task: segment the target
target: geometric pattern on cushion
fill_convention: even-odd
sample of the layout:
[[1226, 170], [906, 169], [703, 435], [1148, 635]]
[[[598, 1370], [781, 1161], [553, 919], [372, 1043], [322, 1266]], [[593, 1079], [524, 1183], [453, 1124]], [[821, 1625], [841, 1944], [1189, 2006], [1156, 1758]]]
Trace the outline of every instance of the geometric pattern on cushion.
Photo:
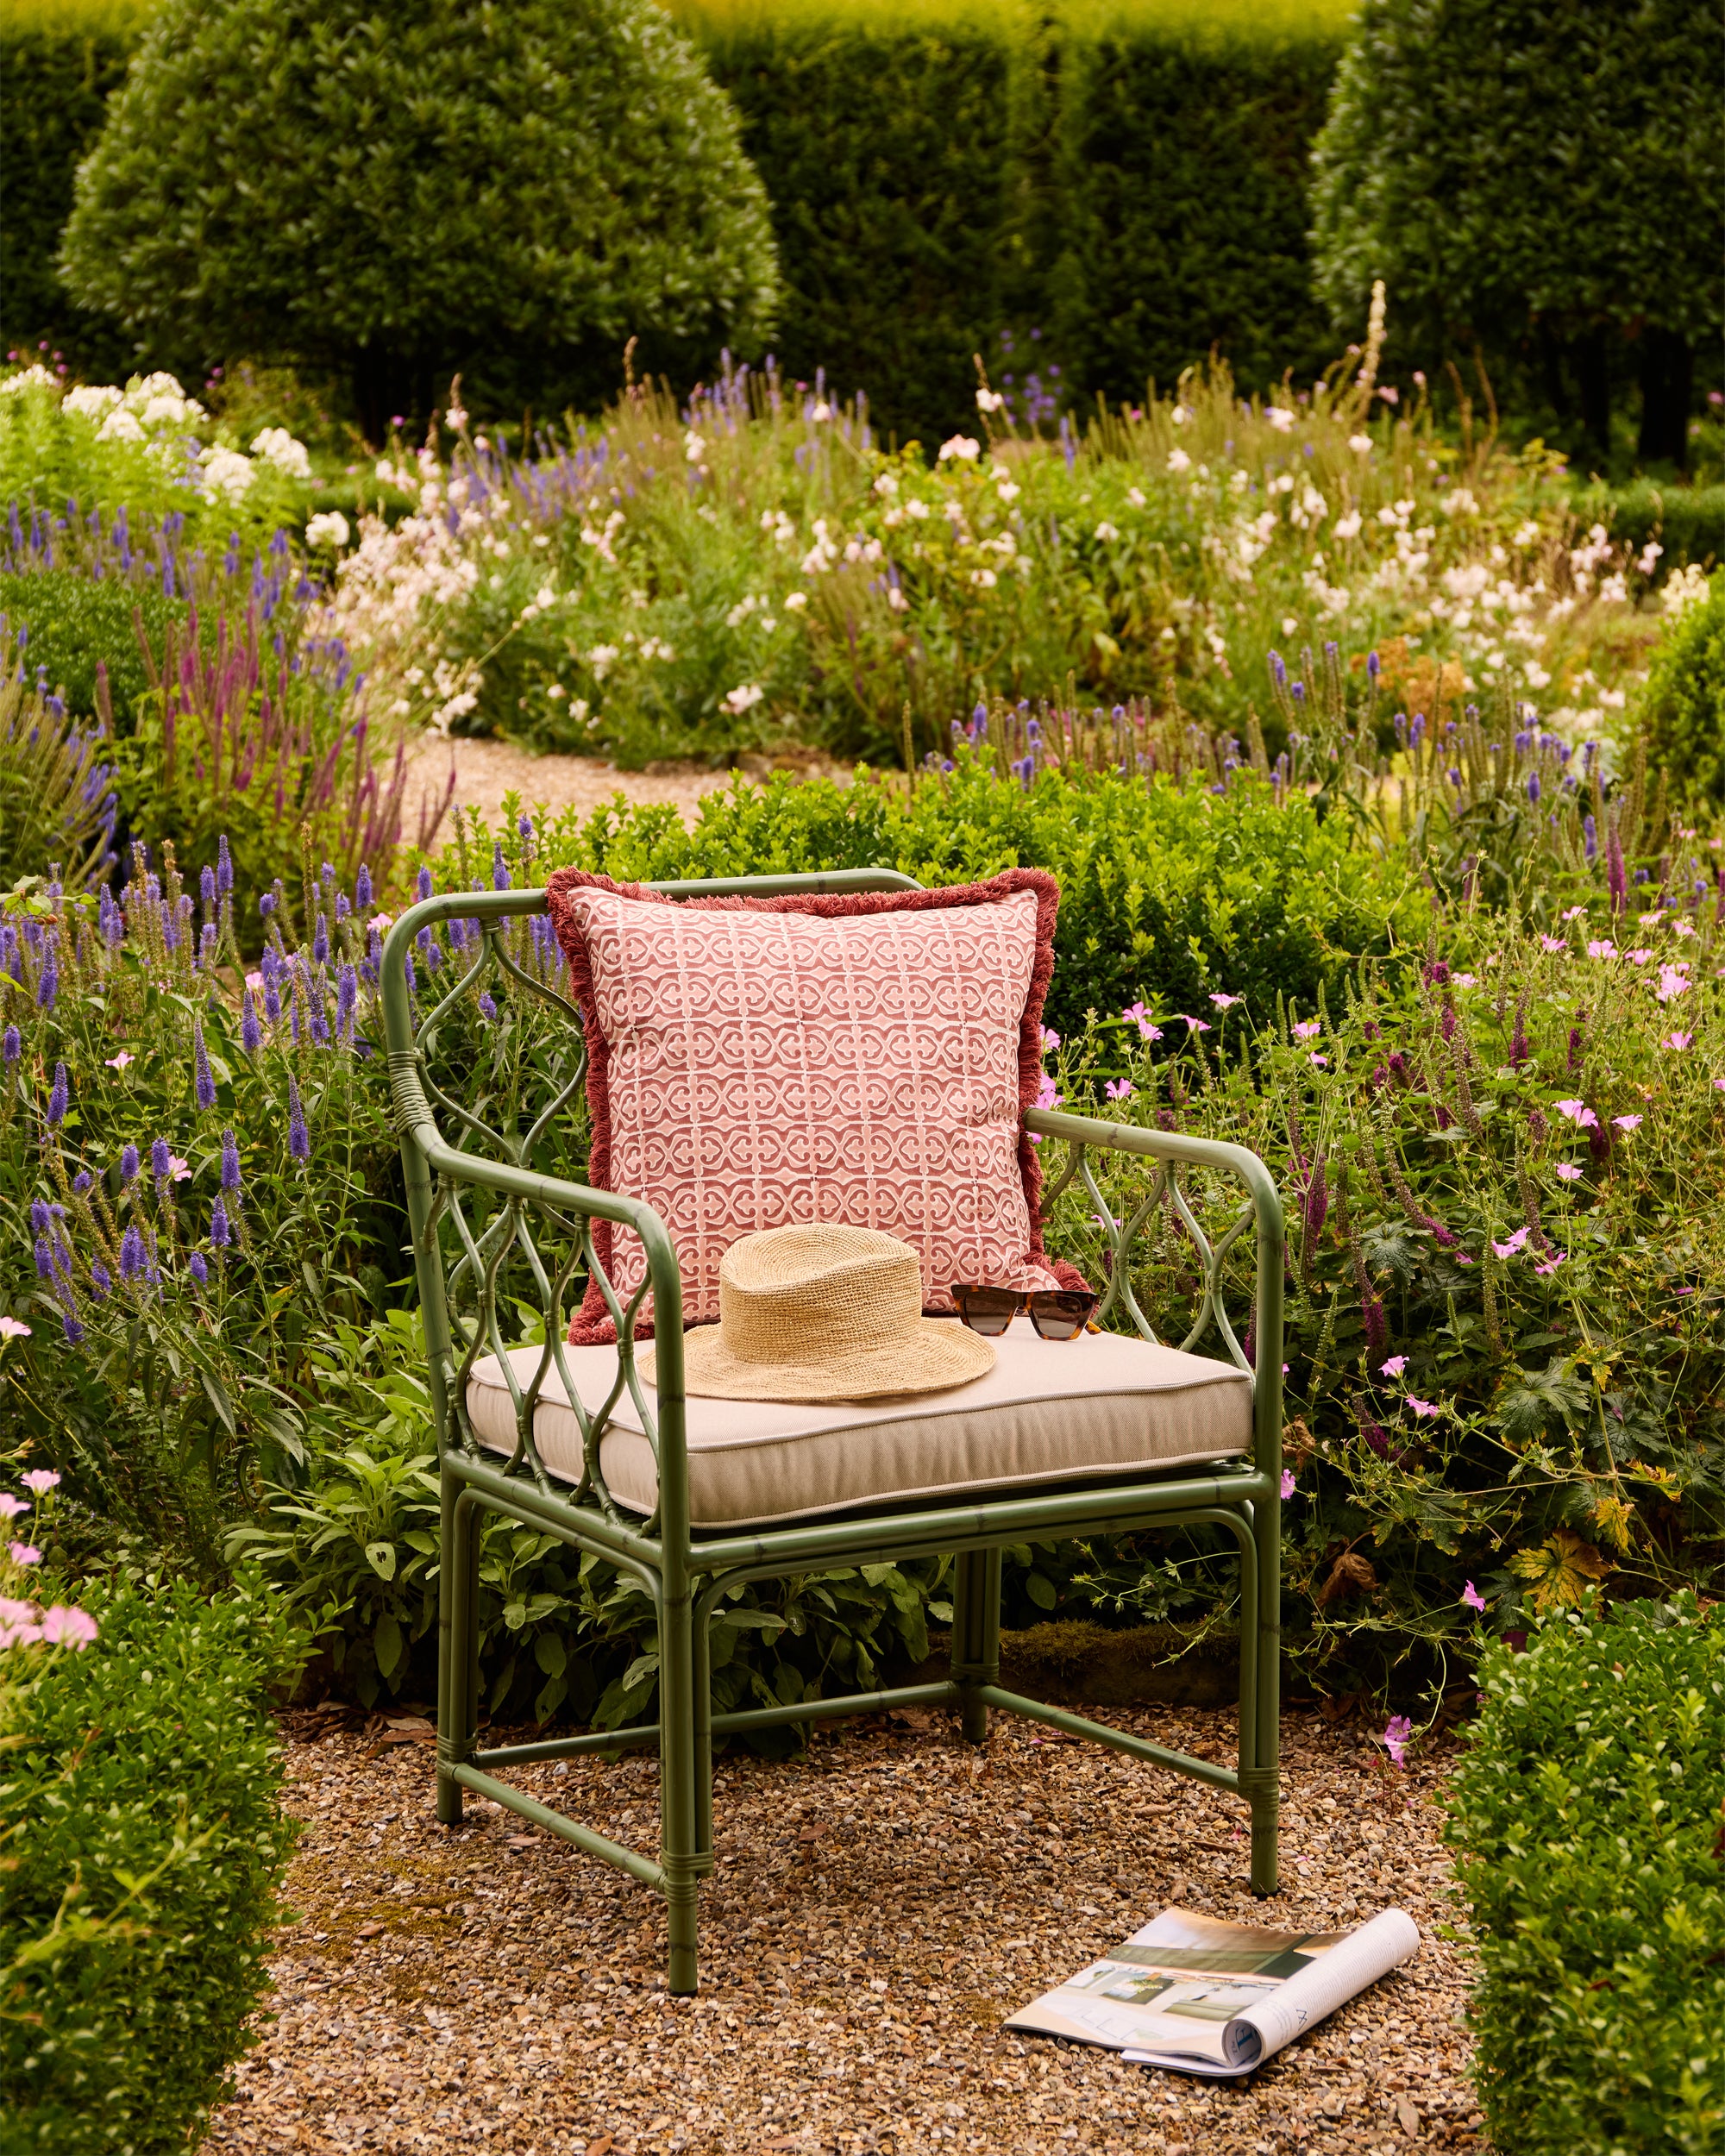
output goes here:
[[[678, 901], [584, 872], [564, 869], [549, 879], [549, 905], [587, 1032], [591, 1184], [648, 1201], [665, 1220], [680, 1258], [686, 1324], [717, 1319], [719, 1260], [740, 1236], [793, 1223], [833, 1221], [891, 1232], [918, 1252], [926, 1310], [950, 1311], [949, 1283], [962, 1279], [1026, 1288], [1076, 1282], [1042, 1250], [1038, 1157], [1021, 1125], [1040, 1084], [1042, 1002], [1051, 973], [1057, 886], [1044, 872], [1016, 869], [975, 886], [931, 890]], [[644, 1277], [644, 1251], [632, 1230], [598, 1222], [593, 1231], [600, 1261], [625, 1300]], [[578, 1344], [611, 1342], [616, 1331], [593, 1282], [568, 1334]]]
[[[692, 1396], [687, 1401], [688, 1482], [693, 1524], [709, 1530], [766, 1525], [831, 1514], [881, 1500], [936, 1500], [1218, 1460], [1244, 1453], [1251, 1445], [1251, 1381], [1234, 1366], [1117, 1334], [1086, 1334], [1070, 1343], [1044, 1343], [1021, 1317], [998, 1339], [995, 1368], [983, 1377], [942, 1393], [856, 1402], [791, 1405]], [[650, 1514], [658, 1499], [652, 1451], [626, 1391], [600, 1444], [600, 1465], [614, 1498], [632, 1511]], [[582, 1473], [580, 1431], [553, 1365], [536, 1410], [534, 1439], [548, 1471], [574, 1483]], [[514, 1410], [495, 1357], [476, 1363], [465, 1395], [474, 1432], [490, 1450], [508, 1455], [516, 1445]], [[607, 1397], [618, 1365], [614, 1345], [566, 1349], [572, 1379], [585, 1407], [595, 1410]], [[524, 1388], [539, 1364], [539, 1349], [511, 1351], [518, 1382]]]

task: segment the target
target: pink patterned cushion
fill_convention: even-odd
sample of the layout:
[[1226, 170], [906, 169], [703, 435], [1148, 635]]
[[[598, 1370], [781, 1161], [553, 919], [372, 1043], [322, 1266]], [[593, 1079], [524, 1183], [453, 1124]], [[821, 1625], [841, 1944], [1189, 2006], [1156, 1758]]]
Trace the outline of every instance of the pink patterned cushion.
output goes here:
[[[1069, 1277], [1041, 1250], [1037, 1156], [1022, 1131], [1022, 1110], [1038, 1094], [1042, 1000], [1051, 973], [1057, 886], [1042, 871], [1013, 870], [981, 885], [934, 891], [677, 902], [577, 870], [551, 878], [549, 903], [587, 1028], [593, 1184], [645, 1200], [665, 1219], [680, 1257], [686, 1323], [717, 1319], [718, 1261], [741, 1235], [793, 1222], [825, 1219], [891, 1232], [919, 1250], [927, 1308], [949, 1310], [953, 1280], [1049, 1288]], [[594, 1231], [600, 1259], [624, 1298], [642, 1282], [645, 1257], [633, 1232], [601, 1224]], [[601, 1295], [593, 1283], [569, 1338], [586, 1344], [615, 1338]]]

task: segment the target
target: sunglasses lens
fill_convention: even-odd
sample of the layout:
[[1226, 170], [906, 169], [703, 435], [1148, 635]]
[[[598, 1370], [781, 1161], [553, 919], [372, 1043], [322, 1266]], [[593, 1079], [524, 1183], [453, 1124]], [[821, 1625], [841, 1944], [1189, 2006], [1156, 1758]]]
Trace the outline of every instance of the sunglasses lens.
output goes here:
[[1097, 1300], [1094, 1294], [1072, 1291], [1036, 1293], [1029, 1297], [1030, 1314], [1037, 1332], [1044, 1339], [1070, 1340], [1082, 1332]]
[[1022, 1300], [1014, 1291], [984, 1287], [954, 1284], [950, 1291], [960, 1318], [968, 1327], [984, 1336], [996, 1337], [1006, 1332]]

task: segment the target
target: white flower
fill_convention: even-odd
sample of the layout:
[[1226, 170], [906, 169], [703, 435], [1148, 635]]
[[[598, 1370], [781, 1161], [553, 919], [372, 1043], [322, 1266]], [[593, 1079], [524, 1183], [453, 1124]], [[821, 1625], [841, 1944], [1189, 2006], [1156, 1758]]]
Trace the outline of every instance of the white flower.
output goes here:
[[1535, 662], [1530, 661], [1523, 668], [1523, 678], [1528, 686], [1537, 690], [1549, 685], [1552, 676], [1548, 671]]
[[466, 428], [468, 419], [467, 411], [453, 404], [445, 415], [446, 423], [450, 429], [458, 433]]
[[925, 500], [914, 497], [905, 502], [905, 515], [915, 522], [926, 519], [931, 513], [929, 505]]
[[1189, 454], [1181, 448], [1176, 448], [1170, 451], [1167, 461], [1167, 470], [1175, 473], [1183, 472], [1190, 467], [1191, 461]]
[[992, 413], [1001, 409], [1005, 402], [1004, 396], [983, 387], [976, 391], [976, 402], [979, 411], [985, 414]]
[[813, 405], [809, 413], [810, 419], [812, 423], [820, 423], [830, 421], [832, 416], [832, 411], [830, 404], [825, 401], [819, 401]]
[[793, 591], [787, 595], [783, 602], [784, 609], [788, 612], [800, 611], [807, 607], [808, 595], [803, 591]]
[[1141, 509], [1146, 506], [1147, 498], [1142, 490], [1135, 486], [1127, 490], [1126, 498], [1133, 507]]
[[161, 424], [179, 426], [185, 423], [191, 415], [191, 406], [183, 397], [164, 393], [152, 397], [143, 406], [140, 416], [146, 429]]
[[1264, 409], [1264, 417], [1266, 422], [1278, 432], [1286, 433], [1290, 431], [1295, 423], [1295, 414], [1290, 408], [1270, 404]]
[[974, 586], [985, 590], [994, 588], [998, 582], [996, 572], [988, 568], [980, 568], [971, 573], [970, 580]]
[[737, 685], [721, 699], [721, 707], [733, 715], [741, 716], [763, 700], [764, 692], [757, 684]]
[[706, 444], [702, 436], [693, 429], [686, 433], [684, 443], [686, 459], [692, 463], [699, 463], [706, 453]]
[[316, 548], [324, 546], [338, 550], [348, 546], [351, 530], [345, 516], [338, 511], [318, 512], [309, 520], [305, 529], [305, 541], [308, 547]]
[[97, 440], [106, 442], [141, 442], [145, 439], [144, 431], [135, 414], [122, 406], [112, 411], [98, 429]]
[[1009, 504], [1018, 497], [1021, 491], [1019, 486], [1009, 479], [1000, 479], [996, 481], [997, 498], [1004, 504]]
[[254, 474], [251, 461], [241, 453], [225, 448], [218, 448], [212, 451], [203, 464], [203, 474], [206, 498], [219, 493], [235, 500], [245, 493], [252, 484]]
[[1191, 411], [1182, 404], [1176, 404], [1170, 414], [1172, 423], [1176, 426], [1182, 426], [1188, 423], [1193, 417]]
[[981, 445], [975, 438], [965, 436], [954, 436], [943, 443], [938, 452], [938, 461], [954, 460], [967, 462], [975, 461], [980, 454]]
[[59, 386], [58, 379], [48, 369], [37, 364], [18, 373], [0, 378], [0, 395], [22, 395], [34, 388], [46, 387], [57, 390]]
[[1373, 444], [1370, 436], [1362, 433], [1349, 436], [1347, 446], [1355, 454], [1368, 455], [1372, 452]]
[[1672, 616], [1679, 615], [1690, 606], [1704, 602], [1709, 595], [1709, 580], [1698, 564], [1691, 562], [1678, 568], [1665, 585], [1662, 600], [1663, 611]]
[[1118, 529], [1110, 522], [1105, 520], [1096, 524], [1095, 536], [1100, 541], [1107, 542], [1118, 539], [1120, 536]]
[[899, 482], [897, 478], [892, 472], [881, 472], [873, 482], [873, 492], [883, 497], [889, 497], [898, 492]]
[[290, 477], [300, 479], [309, 479], [311, 475], [309, 456], [305, 445], [283, 428], [266, 428], [255, 437], [251, 445], [252, 454]]
[[1299, 624], [1295, 617], [1285, 615], [1281, 621], [1281, 630], [1283, 636], [1291, 637], [1296, 633]]
[[619, 655], [619, 647], [604, 643], [594, 646], [587, 655], [587, 663], [597, 678], [601, 680]]
[[1295, 483], [1292, 474], [1283, 473], [1270, 481], [1266, 492], [1272, 496], [1292, 492]]
[[97, 421], [122, 403], [122, 392], [112, 385], [85, 385], [72, 389], [64, 398], [62, 409], [84, 415]]
[[1452, 517], [1473, 515], [1478, 512], [1478, 504], [1473, 493], [1466, 487], [1458, 487], [1440, 497], [1440, 507]]

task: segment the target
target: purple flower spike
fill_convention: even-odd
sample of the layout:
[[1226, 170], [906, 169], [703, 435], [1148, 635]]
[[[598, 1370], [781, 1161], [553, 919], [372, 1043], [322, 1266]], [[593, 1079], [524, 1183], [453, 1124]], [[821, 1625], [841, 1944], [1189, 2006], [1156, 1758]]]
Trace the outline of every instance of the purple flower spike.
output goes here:
[[310, 1140], [296, 1080], [291, 1076], [289, 1081], [290, 1106], [289, 1148], [291, 1156], [295, 1161], [303, 1163], [309, 1160], [310, 1153]]
[[213, 912], [216, 900], [216, 882], [215, 868], [207, 863], [202, 870], [200, 877], [200, 893], [203, 903], [206, 909]]
[[257, 1015], [250, 988], [244, 992], [242, 1001], [242, 1045], [248, 1055], [257, 1055], [261, 1044], [261, 1029]]
[[326, 916], [320, 911], [317, 915], [312, 945], [313, 960], [321, 964], [328, 964], [330, 954], [329, 937]]
[[38, 1235], [34, 1241], [34, 1257], [37, 1278], [50, 1279], [53, 1269], [49, 1243], [47, 1236]]
[[56, 1127], [63, 1121], [69, 1105], [69, 1083], [66, 1064], [61, 1062], [56, 1063], [53, 1081], [46, 1112], [47, 1124]]
[[53, 954], [50, 951], [44, 962], [39, 979], [36, 999], [38, 1007], [52, 1012], [57, 1001], [59, 985], [57, 965]]
[[195, 1097], [200, 1108], [208, 1111], [215, 1106], [216, 1095], [215, 1081], [209, 1061], [200, 1021], [194, 1020], [193, 1031]]
[[91, 1269], [92, 1289], [98, 1300], [105, 1300], [113, 1288], [112, 1277], [105, 1265], [98, 1260], [92, 1263]]
[[146, 1250], [141, 1232], [135, 1223], [128, 1226], [122, 1238], [120, 1254], [121, 1277], [125, 1280], [137, 1279], [146, 1272], [147, 1263]]
[[140, 1169], [140, 1156], [139, 1150], [135, 1144], [128, 1144], [124, 1148], [121, 1158], [121, 1175], [122, 1184], [129, 1184], [136, 1179]]
[[505, 862], [501, 841], [495, 842], [493, 865], [493, 887], [499, 891], [507, 891], [512, 887], [509, 871]]
[[234, 1131], [228, 1129], [223, 1131], [220, 1164], [220, 1181], [222, 1189], [226, 1193], [237, 1194], [241, 1187], [241, 1173], [238, 1150]]
[[164, 1138], [157, 1138], [152, 1144], [150, 1156], [152, 1174], [159, 1182], [165, 1181], [171, 1176], [172, 1169], [172, 1154], [167, 1143]]
[[433, 893], [433, 879], [429, 867], [422, 867], [418, 872], [416, 885], [417, 898], [421, 901], [428, 899]]
[[218, 893], [223, 897], [229, 895], [233, 888], [234, 876], [233, 864], [227, 836], [223, 834], [218, 839], [218, 856], [216, 874], [216, 882]]
[[372, 906], [373, 896], [373, 881], [367, 866], [362, 864], [359, 870], [355, 883], [354, 903], [356, 911], [364, 913]]
[[206, 1288], [209, 1281], [209, 1270], [207, 1262], [200, 1252], [193, 1251], [188, 1259], [188, 1269], [193, 1279], [200, 1288]]
[[210, 1232], [211, 1246], [219, 1250], [228, 1248], [233, 1241], [233, 1231], [227, 1208], [223, 1198], [218, 1194], [212, 1206]]
[[3, 1037], [0, 1039], [0, 1056], [8, 1066], [18, 1062], [22, 1050], [22, 1041], [19, 1029], [15, 1024], [5, 1028]]
[[357, 1002], [357, 979], [354, 968], [345, 962], [339, 969], [337, 979], [337, 1033], [344, 1042], [351, 1039]]
[[63, 1332], [68, 1344], [75, 1346], [80, 1344], [85, 1338], [85, 1328], [76, 1315], [67, 1311], [62, 1317]]

